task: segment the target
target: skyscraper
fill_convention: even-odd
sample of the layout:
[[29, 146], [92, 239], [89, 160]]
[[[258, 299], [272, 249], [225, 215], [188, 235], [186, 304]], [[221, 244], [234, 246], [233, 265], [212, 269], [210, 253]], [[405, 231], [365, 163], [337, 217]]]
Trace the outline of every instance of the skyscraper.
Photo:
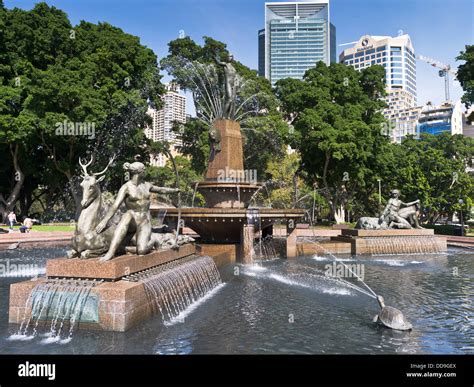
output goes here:
[[154, 141], [167, 141], [176, 145], [181, 145], [181, 140], [172, 129], [175, 122], [186, 123], [186, 97], [180, 94], [180, 89], [178, 85], [173, 83], [166, 85], [166, 93], [162, 96], [163, 106], [161, 110], [149, 109], [148, 114], [152, 116], [153, 120], [153, 123], [151, 127], [145, 129], [145, 135]]
[[415, 107], [417, 102], [416, 71], [416, 61], [415, 52], [409, 35], [405, 34], [397, 37], [383, 36], [372, 36], [368, 35], [362, 36], [354, 46], [343, 51], [340, 55], [340, 62], [352, 66], [357, 70], [361, 70], [372, 65], [380, 65], [384, 67], [386, 71], [386, 80], [387, 102], [389, 106], [385, 112], [386, 116], [395, 113], [399, 110]]
[[340, 62], [352, 66], [359, 71], [373, 65], [379, 65], [384, 67], [386, 72], [386, 88], [387, 94], [386, 101], [389, 107], [383, 111], [384, 116], [391, 122], [390, 132], [389, 134], [393, 142], [400, 142], [408, 135], [417, 135], [417, 125], [421, 107], [417, 107], [416, 66], [415, 50], [408, 34], [395, 37], [385, 36], [372, 36], [368, 35], [362, 36], [354, 46], [343, 51], [340, 55]]
[[[271, 2], [265, 4], [265, 30], [259, 31], [259, 71], [265, 69], [265, 77], [270, 80], [273, 85], [279, 80], [285, 78], [294, 78], [301, 79], [307, 70], [315, 66], [318, 61], [322, 61], [328, 65], [336, 60], [336, 29], [330, 22], [329, 0], [307, 0], [292, 2]], [[264, 35], [264, 46], [262, 40]]]
[[265, 29], [263, 29], [258, 31], [258, 72], [259, 76], [265, 77]]
[[[162, 96], [163, 106], [161, 110], [149, 109], [148, 114], [153, 118], [152, 126], [145, 129], [145, 133], [146, 137], [154, 141], [167, 141], [173, 145], [171, 152], [176, 154], [176, 147], [182, 144], [181, 138], [172, 129], [175, 122], [182, 123], [186, 123], [186, 97], [180, 94], [180, 89], [177, 84], [171, 83], [166, 85], [166, 93]], [[151, 165], [162, 167], [166, 164], [167, 157], [161, 153], [156, 155], [151, 155]]]

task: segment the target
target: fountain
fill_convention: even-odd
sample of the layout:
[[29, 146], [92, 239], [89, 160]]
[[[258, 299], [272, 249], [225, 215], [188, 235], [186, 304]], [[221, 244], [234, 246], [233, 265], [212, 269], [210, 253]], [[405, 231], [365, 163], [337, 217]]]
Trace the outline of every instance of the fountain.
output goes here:
[[[238, 260], [249, 264], [254, 258], [256, 237], [261, 237], [258, 247], [259, 256], [274, 256], [270, 242], [274, 221], [286, 221], [290, 236], [286, 245], [287, 256], [296, 256], [296, 221], [304, 215], [304, 210], [252, 209], [248, 205], [261, 186], [253, 175], [245, 173], [243, 164], [242, 137], [238, 120], [244, 114], [236, 104], [238, 77], [231, 62], [222, 62], [216, 57], [216, 64], [224, 68], [224, 84], [209, 82], [211, 89], [202, 93], [213, 96], [207, 106], [213, 106], [209, 119], [212, 150], [205, 180], [196, 184], [196, 188], [205, 198], [207, 208], [190, 208], [150, 209], [151, 193], [171, 194], [176, 192], [180, 203], [179, 189], [160, 187], [145, 181], [145, 165], [136, 159], [134, 163], [124, 163], [123, 167], [129, 177], [120, 189], [114, 203], [108, 208], [103, 204], [99, 184], [116, 157], [111, 158], [103, 172], [91, 173], [88, 169], [95, 159], [85, 162], [79, 161], [82, 171], [83, 198], [81, 203], [82, 209], [67, 258], [47, 261], [45, 278], [17, 283], [11, 285], [9, 322], [21, 324], [18, 336], [25, 337], [32, 320], [36, 329], [41, 322], [52, 321], [48, 340], [67, 340], [61, 337], [62, 326], [78, 327], [95, 328], [114, 331], [125, 331], [150, 315], [160, 312], [165, 323], [177, 318], [186, 309], [220, 286], [221, 280], [215, 264]], [[152, 232], [151, 218], [153, 214], [177, 231], [173, 233]], [[183, 221], [200, 235], [200, 244], [196, 247], [192, 238], [180, 234]], [[178, 187], [179, 175], [172, 155], [167, 152], [173, 163]], [[221, 79], [214, 74], [213, 80]]]
[[416, 254], [433, 254], [447, 252], [447, 241], [446, 237], [438, 236], [434, 236], [434, 230], [430, 229], [424, 229], [420, 226], [417, 214], [419, 208], [420, 200], [408, 203], [404, 203], [399, 199], [400, 195], [400, 190], [392, 190], [390, 199], [380, 218], [372, 218], [364, 217], [359, 220], [355, 230], [342, 230], [342, 236], [331, 238], [334, 241], [350, 243], [352, 254], [363, 255]]
[[[203, 208], [166, 208], [167, 215], [165, 221], [172, 228], [176, 227], [179, 219], [183, 219], [179, 227], [187, 226], [199, 234], [199, 249], [202, 253], [221, 257], [222, 261], [228, 262], [237, 260], [243, 263], [251, 263], [254, 240], [258, 237], [265, 238], [273, 234], [273, 225], [277, 222], [285, 223], [287, 227], [287, 240], [286, 257], [296, 257], [296, 222], [303, 218], [305, 212], [301, 209], [250, 208], [250, 203], [253, 197], [263, 186], [256, 181], [255, 173], [244, 169], [242, 137], [239, 119], [243, 116], [242, 109], [245, 101], [239, 105], [239, 92], [245, 83], [238, 75], [232, 64], [232, 56], [227, 62], [223, 62], [216, 56], [216, 64], [222, 67], [224, 84], [220, 85], [215, 64], [206, 65], [190, 62], [183, 62], [182, 67], [189, 71], [189, 83], [194, 84], [200, 98], [195, 100], [200, 117], [209, 125], [209, 139], [211, 147], [211, 155], [208, 162], [205, 180], [195, 184], [196, 190], [202, 194], [207, 206]], [[152, 208], [150, 213], [155, 214], [164, 209]], [[258, 222], [254, 216], [258, 211]]]
[[[144, 165], [139, 162], [124, 164], [124, 169], [130, 172], [131, 178], [122, 186], [113, 205], [109, 208], [103, 208], [99, 184], [113, 159], [101, 173], [90, 174], [87, 169], [92, 163], [92, 158], [87, 164], [80, 161], [83, 171], [83, 185], [84, 190], [81, 215], [77, 224], [68, 258], [47, 260], [45, 277], [12, 284], [10, 288], [9, 322], [20, 324], [18, 332], [13, 338], [30, 339], [38, 334], [37, 328], [50, 324], [47, 342], [70, 340], [74, 328], [87, 328], [117, 331], [124, 331], [156, 312], [156, 306], [164, 299], [179, 312], [220, 284], [220, 277], [213, 259], [196, 255], [196, 248], [192, 238], [173, 233], [158, 233], [152, 232], [149, 210], [151, 192], [172, 193], [177, 189], [156, 186], [144, 180]], [[67, 325], [70, 332], [64, 337], [60, 336]], [[160, 275], [150, 278], [149, 274], [159, 271]], [[118, 210], [124, 202], [125, 212]]]

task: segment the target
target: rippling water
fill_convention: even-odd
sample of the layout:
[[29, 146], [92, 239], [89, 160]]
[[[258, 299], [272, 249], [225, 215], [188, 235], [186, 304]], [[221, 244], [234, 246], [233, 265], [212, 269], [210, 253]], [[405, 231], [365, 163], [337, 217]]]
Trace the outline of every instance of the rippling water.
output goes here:
[[[236, 354], [270, 353], [321, 354], [433, 353], [437, 354], [474, 353], [474, 314], [472, 301], [474, 297], [474, 253], [452, 248], [447, 255], [419, 256], [388, 256], [345, 260], [346, 264], [364, 264], [365, 281], [378, 293], [383, 295], [387, 304], [402, 310], [414, 327], [413, 332], [399, 332], [377, 327], [371, 320], [378, 311], [377, 302], [347, 285], [324, 277], [325, 267], [333, 261], [325, 256], [303, 257], [292, 260], [274, 260], [250, 267], [232, 265], [220, 270], [225, 284], [191, 310], [184, 314], [184, 319], [169, 326], [164, 326], [159, 315], [149, 319], [125, 333], [77, 331], [70, 342], [46, 344], [42, 337], [28, 341], [7, 341], [19, 328], [15, 325], [8, 325], [8, 306], [9, 284], [27, 279], [8, 275], [0, 277], [0, 353], [137, 353], [170, 354], [209, 353]], [[44, 273], [45, 259], [64, 256], [64, 249], [45, 249], [32, 252], [8, 251], [0, 253], [0, 265], [7, 260], [37, 264], [38, 274]]]

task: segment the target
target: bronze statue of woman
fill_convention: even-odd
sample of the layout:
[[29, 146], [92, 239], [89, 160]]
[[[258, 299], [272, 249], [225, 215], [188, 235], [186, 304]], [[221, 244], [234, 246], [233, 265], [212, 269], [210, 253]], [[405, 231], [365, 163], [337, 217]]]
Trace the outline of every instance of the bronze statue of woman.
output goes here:
[[106, 261], [112, 259], [129, 231], [135, 231], [136, 241], [136, 253], [139, 255], [144, 255], [149, 253], [153, 249], [151, 217], [150, 212], [150, 205], [151, 193], [160, 193], [165, 194], [178, 192], [180, 189], [176, 189], [156, 186], [151, 183], [144, 181], [145, 171], [145, 165], [139, 161], [132, 163], [125, 163], [123, 167], [125, 171], [130, 172], [130, 180], [121, 187], [114, 203], [109, 210], [102, 221], [98, 224], [95, 230], [98, 234], [103, 232], [106, 227], [108, 222], [118, 210], [122, 203], [125, 203], [127, 211], [123, 215], [116, 229], [109, 249], [105, 256], [99, 260]]

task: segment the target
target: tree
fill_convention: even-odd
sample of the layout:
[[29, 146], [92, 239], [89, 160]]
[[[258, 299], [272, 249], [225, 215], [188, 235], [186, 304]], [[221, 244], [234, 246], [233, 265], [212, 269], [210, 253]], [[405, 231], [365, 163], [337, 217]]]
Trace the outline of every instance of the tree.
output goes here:
[[424, 215], [424, 220], [433, 223], [441, 216], [447, 216], [451, 218], [453, 214], [461, 209], [458, 199], [464, 199], [463, 210], [471, 208], [474, 195], [474, 177], [466, 172], [466, 168], [472, 165], [472, 156], [474, 152], [474, 140], [461, 135], [451, 136], [448, 132], [437, 136], [423, 134], [420, 139], [408, 138], [400, 145], [394, 145], [397, 154], [392, 174], [391, 188], [401, 187], [403, 196], [408, 200], [420, 198]]
[[[7, 10], [0, 7], [0, 142], [9, 145], [12, 163], [10, 171], [21, 177], [28, 163], [48, 168], [62, 184], [67, 184], [76, 204], [76, 210], [80, 210], [80, 192], [78, 188], [78, 158], [94, 153], [98, 165], [105, 164], [112, 153], [116, 153], [119, 159], [128, 159], [141, 150], [146, 150], [147, 141], [144, 136], [143, 129], [149, 120], [146, 114], [148, 103], [160, 103], [159, 95], [163, 92], [156, 55], [149, 49], [141, 45], [139, 39], [107, 23], [94, 24], [83, 21], [73, 28], [65, 13], [44, 3], [39, 3], [30, 12], [18, 9]], [[9, 199], [3, 201], [9, 207], [15, 206], [25, 179], [18, 179], [10, 192]], [[117, 167], [112, 173], [122, 174]], [[9, 187], [2, 184], [2, 190]]]
[[276, 94], [281, 102], [285, 116], [294, 126], [294, 134], [291, 140], [291, 145], [301, 153], [302, 167], [306, 173], [306, 180], [309, 185], [317, 184], [318, 188], [329, 204], [333, 218], [340, 223], [344, 221], [344, 213], [349, 203], [356, 197], [356, 193], [366, 192], [376, 187], [381, 157], [390, 146], [388, 138], [381, 130], [385, 121], [381, 113], [382, 109], [386, 106], [382, 99], [385, 94], [385, 72], [382, 66], [373, 66], [358, 72], [351, 67], [340, 64], [332, 64], [328, 67], [322, 62], [318, 62], [316, 66], [306, 72], [303, 80], [285, 79], [278, 81], [276, 85]]
[[271, 207], [280, 208], [304, 208], [309, 209], [316, 200], [318, 205], [321, 204], [321, 196], [305, 183], [305, 172], [300, 169], [301, 160], [299, 154], [295, 152], [289, 153], [285, 153], [284, 158], [274, 158], [268, 162], [266, 171], [269, 176], [267, 183], [269, 190], [269, 198]]
[[[466, 45], [466, 50], [459, 55], [456, 59], [465, 61], [465, 63], [459, 66], [457, 74], [457, 78], [461, 84], [462, 87], [465, 92], [464, 96], [462, 98], [462, 102], [469, 108], [474, 102], [474, 45]], [[474, 113], [473, 113], [467, 118], [471, 121], [474, 121]]]

